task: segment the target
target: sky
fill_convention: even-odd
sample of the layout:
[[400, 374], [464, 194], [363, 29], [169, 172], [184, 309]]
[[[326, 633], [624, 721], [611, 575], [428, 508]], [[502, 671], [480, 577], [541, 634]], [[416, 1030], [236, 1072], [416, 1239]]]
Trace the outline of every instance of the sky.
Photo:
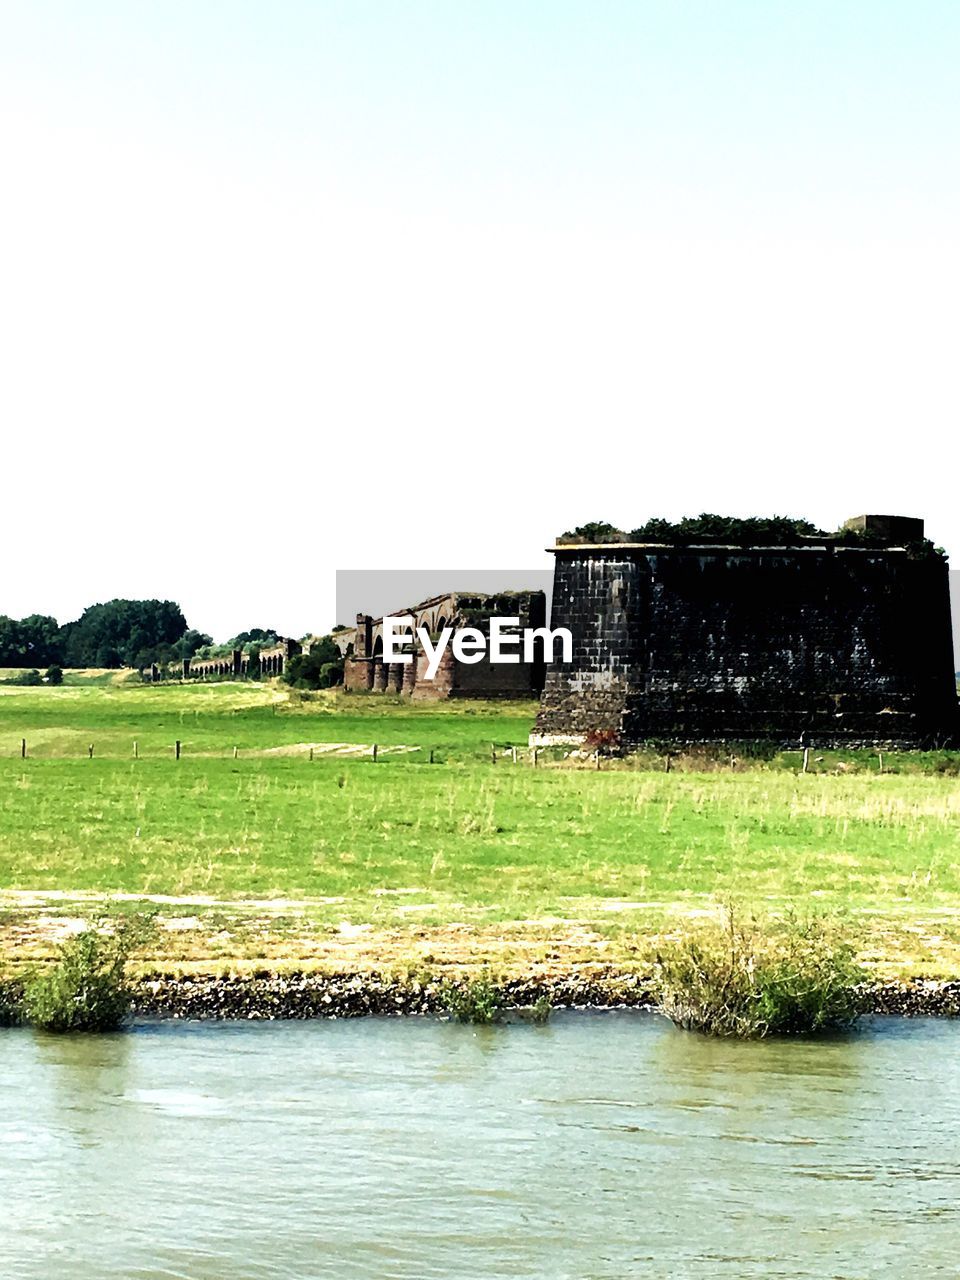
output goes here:
[[936, 2], [717, 0], [486, 0], [482, 3], [358, 0], [0, 2], [0, 465], [3, 471], [1, 614], [51, 613], [66, 622], [92, 602], [119, 596], [174, 598], [216, 640], [257, 625], [297, 636], [332, 624], [336, 569], [537, 567], [556, 533], [596, 518], [624, 526], [701, 512], [802, 515], [829, 529], [863, 511], [925, 516], [929, 535], [959, 558], [958, 395], [960, 5]]

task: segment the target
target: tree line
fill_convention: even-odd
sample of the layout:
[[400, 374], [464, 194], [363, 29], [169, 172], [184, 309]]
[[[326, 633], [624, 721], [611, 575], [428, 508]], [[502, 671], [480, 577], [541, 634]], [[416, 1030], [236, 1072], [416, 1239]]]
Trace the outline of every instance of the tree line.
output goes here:
[[189, 627], [180, 606], [173, 601], [118, 599], [89, 606], [78, 619], [61, 625], [54, 617], [36, 614], [20, 619], [0, 615], [0, 667], [37, 668], [55, 666], [117, 668], [124, 666], [142, 668], [155, 662], [162, 665], [192, 656], [199, 648], [212, 642], [210, 637]]
[[[0, 667], [25, 669], [17, 683], [41, 683], [40, 671], [47, 668], [47, 683], [60, 683], [62, 668], [134, 668], [142, 670], [156, 664], [164, 673], [187, 658], [220, 656], [241, 648], [248, 656], [247, 672], [250, 678], [260, 677], [260, 649], [277, 643], [275, 629], [251, 628], [216, 646], [210, 636], [190, 627], [179, 605], [172, 601], [118, 599], [89, 606], [77, 620], [62, 625], [52, 616], [33, 614], [21, 619], [0, 615]], [[318, 689], [342, 683], [344, 662], [331, 637], [323, 637], [306, 652], [290, 660], [285, 676], [286, 682], [301, 689]]]

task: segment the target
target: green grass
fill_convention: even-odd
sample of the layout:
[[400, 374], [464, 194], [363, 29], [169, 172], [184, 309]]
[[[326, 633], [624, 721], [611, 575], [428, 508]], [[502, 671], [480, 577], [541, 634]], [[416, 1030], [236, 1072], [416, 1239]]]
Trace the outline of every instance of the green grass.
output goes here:
[[92, 683], [49, 689], [0, 687], [0, 757], [19, 757], [21, 740], [26, 737], [29, 757], [38, 759], [87, 757], [91, 742], [97, 758], [131, 759], [136, 741], [140, 756], [166, 758], [179, 738], [186, 755], [229, 755], [235, 746], [241, 751], [260, 751], [316, 742], [422, 746], [424, 753], [452, 751], [465, 758], [477, 753], [489, 756], [491, 740], [504, 745], [525, 743], [534, 711], [533, 703], [413, 704], [394, 698], [290, 693], [271, 685], [226, 682], [190, 685], [100, 685]]
[[[165, 895], [210, 901], [163, 904], [167, 916], [196, 916], [199, 926], [168, 937], [169, 953], [201, 959], [305, 958], [318, 963], [349, 951], [365, 961], [457, 951], [549, 962], [641, 959], [645, 939], [730, 897], [776, 910], [812, 904], [855, 912], [866, 924], [875, 959], [900, 969], [960, 972], [960, 782], [950, 775], [875, 771], [799, 775], [780, 759], [770, 767], [665, 773], [655, 760], [650, 767], [576, 768], [490, 760], [490, 742], [524, 744], [533, 717], [531, 704], [423, 705], [330, 695], [290, 700], [274, 687], [222, 684], [191, 687], [84, 687], [0, 692], [0, 901], [7, 890], [8, 936], [26, 955], [45, 945], [39, 920], [87, 913], [108, 894]], [[308, 757], [302, 744], [311, 743], [381, 744], [381, 757]], [[173, 760], [174, 739], [184, 742], [183, 759]], [[18, 756], [21, 736], [28, 738], [28, 760]]]

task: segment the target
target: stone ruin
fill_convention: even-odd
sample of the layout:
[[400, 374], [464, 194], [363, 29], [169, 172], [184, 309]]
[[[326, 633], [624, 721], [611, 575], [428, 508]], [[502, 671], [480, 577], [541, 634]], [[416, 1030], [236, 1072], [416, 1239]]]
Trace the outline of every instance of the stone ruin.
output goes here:
[[427, 656], [415, 638], [417, 628], [425, 628], [434, 641], [446, 626], [454, 628], [473, 627], [488, 635], [491, 616], [520, 618], [520, 628], [545, 626], [546, 601], [543, 591], [492, 594], [452, 593], [436, 596], [387, 616], [412, 616], [415, 627], [405, 646], [412, 659], [409, 663], [383, 662], [383, 619], [358, 613], [355, 628], [335, 632], [332, 637], [345, 658], [344, 685], [346, 691], [407, 694], [414, 700], [439, 700], [451, 698], [527, 698], [539, 696], [544, 684], [544, 663], [541, 656], [529, 663], [492, 664], [486, 654], [481, 661], [469, 664], [457, 661], [448, 643], [434, 679], [426, 679]]
[[573, 661], [549, 666], [532, 744], [603, 742], [617, 750], [650, 741], [691, 742], [766, 740], [783, 745], [888, 745], [912, 748], [946, 745], [958, 740], [958, 706], [953, 657], [947, 563], [924, 539], [923, 520], [870, 515], [855, 518], [837, 535], [796, 536], [795, 545], [721, 545], [705, 543], [557, 542], [551, 627], [569, 627], [573, 638]]
[[[218, 677], [241, 679], [248, 675], [249, 655], [240, 649], [233, 649], [229, 654], [214, 658], [185, 658], [182, 664], [182, 676], [184, 680], [200, 680]], [[289, 659], [301, 653], [302, 648], [299, 642], [290, 638], [280, 638], [275, 645], [260, 649], [260, 674], [265, 678], [282, 675]]]

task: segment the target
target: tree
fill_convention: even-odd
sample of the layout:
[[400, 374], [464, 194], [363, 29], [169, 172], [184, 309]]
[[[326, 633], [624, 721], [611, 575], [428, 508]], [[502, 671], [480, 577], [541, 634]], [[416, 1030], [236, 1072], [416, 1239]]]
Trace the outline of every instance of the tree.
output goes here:
[[46, 683], [52, 686], [58, 686], [63, 684], [63, 673], [62, 668], [58, 665], [51, 665], [45, 673], [45, 677]]
[[98, 668], [115, 668], [122, 665], [118, 650], [112, 645], [105, 642], [97, 648], [92, 663], [86, 663], [82, 665], [91, 665]]
[[6, 616], [0, 616], [0, 666], [38, 666], [58, 662], [61, 657], [61, 630], [55, 618], [34, 614], [18, 621]]
[[254, 642], [261, 647], [270, 647], [277, 643], [278, 633], [272, 629], [253, 628], [239, 633], [227, 642], [227, 647], [231, 649], [241, 649]]
[[64, 627], [64, 657], [70, 666], [133, 666], [139, 657], [150, 650], [173, 645], [182, 638], [187, 630], [186, 620], [179, 606], [173, 601], [118, 599], [88, 607], [78, 620]]
[[311, 646], [308, 653], [295, 656], [287, 662], [284, 672], [284, 681], [293, 687], [314, 690], [342, 684], [344, 666], [343, 659], [334, 641], [329, 637], [324, 637]]
[[61, 629], [56, 619], [51, 616], [33, 614], [20, 620], [21, 639], [25, 652], [25, 659], [33, 665], [46, 665], [59, 662], [61, 657]]
[[172, 656], [177, 659], [191, 658], [200, 648], [213, 644], [212, 637], [192, 628], [185, 631], [172, 647]]

